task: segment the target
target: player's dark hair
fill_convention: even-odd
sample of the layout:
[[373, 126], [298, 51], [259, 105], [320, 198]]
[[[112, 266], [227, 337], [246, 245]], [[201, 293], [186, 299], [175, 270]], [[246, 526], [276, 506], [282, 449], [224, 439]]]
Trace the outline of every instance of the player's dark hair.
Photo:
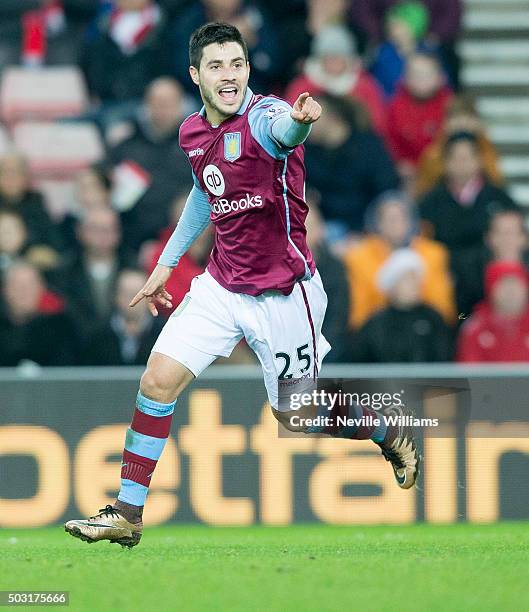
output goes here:
[[222, 45], [228, 42], [233, 42], [237, 43], [241, 46], [246, 61], [248, 61], [248, 51], [246, 43], [238, 29], [230, 24], [218, 22], [210, 22], [200, 27], [194, 31], [190, 38], [189, 47], [189, 55], [190, 65], [198, 69], [201, 61], [204, 47], [214, 43]]

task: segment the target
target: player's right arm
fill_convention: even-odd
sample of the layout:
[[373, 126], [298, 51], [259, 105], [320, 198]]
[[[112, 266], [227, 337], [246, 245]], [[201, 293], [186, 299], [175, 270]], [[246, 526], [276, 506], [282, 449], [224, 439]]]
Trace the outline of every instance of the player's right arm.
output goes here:
[[210, 208], [208, 198], [205, 192], [199, 186], [195, 177], [195, 184], [188, 197], [179, 221], [173, 233], [169, 239], [158, 261], [157, 265], [142, 289], [136, 294], [129, 306], [133, 307], [143, 299], [147, 300], [150, 312], [154, 316], [158, 315], [157, 305], [172, 308], [172, 296], [166, 291], [165, 284], [182, 256], [197, 237], [206, 229], [210, 221]]

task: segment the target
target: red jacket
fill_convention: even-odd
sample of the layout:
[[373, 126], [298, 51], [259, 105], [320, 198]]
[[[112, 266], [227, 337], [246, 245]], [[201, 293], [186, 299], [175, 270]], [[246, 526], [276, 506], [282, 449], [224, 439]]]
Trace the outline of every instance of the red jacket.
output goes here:
[[404, 86], [401, 86], [390, 103], [388, 109], [388, 133], [390, 145], [390, 151], [396, 161], [408, 161], [416, 165], [423, 150], [435, 139], [443, 124], [447, 105], [453, 96], [452, 91], [447, 87], [442, 87], [434, 97], [427, 100], [420, 100], [411, 95]]
[[482, 301], [476, 308], [472, 315], [461, 328], [458, 340], [457, 361], [462, 362], [529, 362], [529, 306], [521, 316], [514, 318], [508, 318], [494, 313], [488, 302]]
[[[379, 86], [373, 77], [364, 71], [361, 71], [355, 84], [349, 95], [362, 103], [369, 114], [374, 128], [381, 137], [386, 138], [387, 134], [387, 125], [386, 108], [383, 95]], [[317, 85], [306, 75], [302, 74], [291, 82], [286, 91], [285, 97], [292, 105], [302, 92], [307, 92], [316, 97], [324, 93], [324, 89]]]

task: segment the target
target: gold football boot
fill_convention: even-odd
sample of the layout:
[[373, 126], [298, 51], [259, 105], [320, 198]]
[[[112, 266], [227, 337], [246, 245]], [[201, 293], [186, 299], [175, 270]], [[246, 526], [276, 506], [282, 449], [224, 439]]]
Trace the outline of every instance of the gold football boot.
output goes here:
[[398, 406], [393, 406], [379, 411], [386, 416], [399, 418], [396, 435], [391, 441], [378, 443], [385, 459], [391, 463], [396, 481], [399, 487], [403, 489], [410, 489], [416, 482], [419, 472], [421, 457], [416, 446], [413, 435], [413, 428], [405, 422], [413, 416], [409, 411]]
[[85, 520], [72, 520], [65, 523], [64, 527], [66, 532], [75, 537], [89, 543], [105, 540], [130, 548], [138, 544], [141, 538], [144, 523], [140, 522], [135, 524], [129, 522], [109, 504], [105, 508], [101, 509], [98, 514]]

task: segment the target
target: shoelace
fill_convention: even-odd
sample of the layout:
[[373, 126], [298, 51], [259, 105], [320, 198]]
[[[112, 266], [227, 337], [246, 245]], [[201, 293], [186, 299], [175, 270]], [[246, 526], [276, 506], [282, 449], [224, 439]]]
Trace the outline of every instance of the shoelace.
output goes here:
[[108, 504], [104, 507], [106, 508], [99, 509], [99, 514], [91, 517], [90, 516], [90, 520], [100, 517], [105, 516], [115, 516], [119, 518], [119, 516], [115, 510], [112, 506]]

